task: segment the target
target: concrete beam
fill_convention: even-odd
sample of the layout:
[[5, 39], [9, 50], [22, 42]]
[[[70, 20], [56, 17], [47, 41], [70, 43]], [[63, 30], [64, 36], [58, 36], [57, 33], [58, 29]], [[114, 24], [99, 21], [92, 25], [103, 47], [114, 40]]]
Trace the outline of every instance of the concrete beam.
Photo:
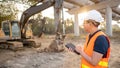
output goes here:
[[82, 6], [79, 2], [75, 2], [74, 0], [63, 0], [70, 3], [71, 3], [75, 5]]
[[[120, 19], [120, 15], [119, 15], [113, 11], [112, 14], [112, 19], [117, 21], [118, 20]], [[102, 14], [102, 15], [105, 19], [106, 12], [101, 10], [98, 11]]]
[[71, 3], [64, 1], [63, 4], [64, 8], [70, 9], [69, 10], [80, 6], [77, 6]]
[[72, 9], [73, 10], [67, 11], [71, 14], [74, 14], [83, 12], [88, 11], [94, 9], [98, 10], [106, 8], [107, 6], [114, 7], [119, 5], [120, 4], [120, 0], [106, 0], [108, 1], [101, 2], [97, 4], [89, 5], [84, 7]]
[[120, 15], [120, 12], [118, 11], [114, 8], [112, 8], [112, 11], [117, 14]]

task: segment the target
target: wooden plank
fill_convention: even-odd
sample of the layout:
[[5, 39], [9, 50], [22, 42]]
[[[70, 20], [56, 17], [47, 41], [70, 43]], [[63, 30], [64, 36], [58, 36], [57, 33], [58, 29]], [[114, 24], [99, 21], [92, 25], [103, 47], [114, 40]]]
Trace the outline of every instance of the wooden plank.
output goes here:
[[67, 11], [71, 14], [81, 13], [87, 11], [95, 9], [98, 10], [106, 8], [107, 6], [114, 7], [119, 5], [120, 4], [120, 0], [106, 0], [108, 1], [100, 2], [101, 3], [91, 5], [78, 8], [73, 9], [69, 11]]

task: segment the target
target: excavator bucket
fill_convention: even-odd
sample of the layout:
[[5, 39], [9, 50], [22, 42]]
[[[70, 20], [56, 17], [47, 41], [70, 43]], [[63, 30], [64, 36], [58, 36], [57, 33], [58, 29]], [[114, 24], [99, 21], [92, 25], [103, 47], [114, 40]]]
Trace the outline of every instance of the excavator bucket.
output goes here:
[[47, 52], [61, 52], [65, 50], [65, 48], [63, 44], [64, 43], [65, 35], [63, 35], [59, 33], [57, 33], [56, 36], [55, 40], [53, 40], [49, 46], [47, 47], [49, 48], [45, 48], [44, 51]]

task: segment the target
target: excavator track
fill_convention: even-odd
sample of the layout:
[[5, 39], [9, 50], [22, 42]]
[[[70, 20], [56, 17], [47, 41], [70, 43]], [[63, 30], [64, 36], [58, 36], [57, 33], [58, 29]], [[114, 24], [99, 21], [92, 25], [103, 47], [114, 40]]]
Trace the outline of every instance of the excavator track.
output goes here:
[[23, 48], [23, 44], [21, 42], [15, 41], [14, 42], [12, 41], [8, 42], [0, 42], [0, 48], [3, 49], [9, 49], [15, 51], [22, 50]]
[[26, 39], [28, 40], [24, 39], [26, 40], [22, 40], [24, 46], [37, 48], [41, 46], [41, 43], [38, 43], [32, 39]]

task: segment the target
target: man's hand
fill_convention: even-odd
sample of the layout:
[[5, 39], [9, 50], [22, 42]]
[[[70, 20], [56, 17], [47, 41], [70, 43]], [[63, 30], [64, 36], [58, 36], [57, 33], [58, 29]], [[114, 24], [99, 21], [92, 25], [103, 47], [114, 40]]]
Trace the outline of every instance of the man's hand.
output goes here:
[[65, 45], [69, 50], [70, 51], [75, 53], [79, 55], [80, 55], [80, 53], [76, 51], [75, 47], [76, 49], [76, 46], [74, 44], [70, 43], [69, 43]]
[[75, 49], [77, 52], [81, 53], [83, 50], [84, 49], [80, 46], [76, 46]]

